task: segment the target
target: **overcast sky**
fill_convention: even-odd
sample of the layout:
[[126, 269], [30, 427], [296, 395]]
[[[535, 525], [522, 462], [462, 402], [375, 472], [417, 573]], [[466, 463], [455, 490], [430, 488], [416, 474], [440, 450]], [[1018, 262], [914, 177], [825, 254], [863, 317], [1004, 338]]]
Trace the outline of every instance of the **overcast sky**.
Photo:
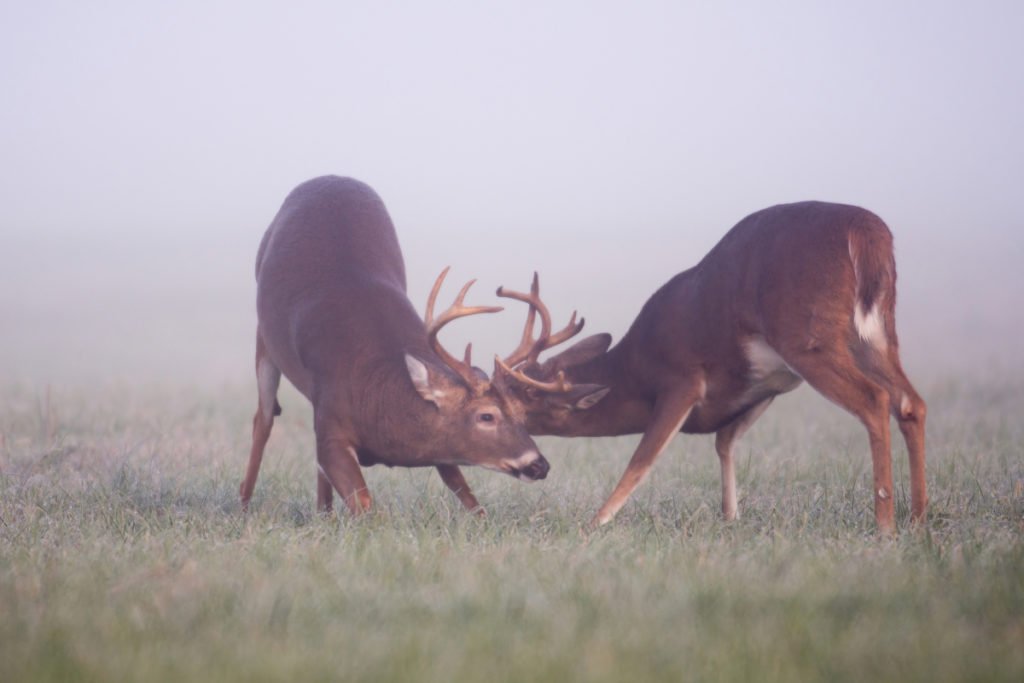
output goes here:
[[[329, 172], [358, 177], [377, 189], [392, 213], [405, 254], [412, 300], [420, 309], [436, 272], [451, 263], [454, 279], [481, 278], [470, 299], [490, 303], [497, 284], [525, 288], [534, 269], [559, 320], [578, 307], [592, 332], [608, 330], [618, 339], [656, 286], [694, 263], [739, 219], [757, 209], [790, 200], [821, 199], [864, 205], [887, 220], [896, 237], [900, 300], [898, 316], [907, 367], [936, 376], [983, 362], [1008, 363], [1017, 370], [1024, 274], [1024, 2], [529, 3], [257, 2], [43, 2], [0, 5], [0, 381], [59, 382], [102, 377], [148, 380], [170, 376], [197, 381], [249, 378], [255, 320], [252, 266], [258, 241], [289, 189], [305, 179]], [[472, 336], [481, 359], [514, 346], [522, 313], [513, 306], [508, 315], [446, 331], [453, 348]]]

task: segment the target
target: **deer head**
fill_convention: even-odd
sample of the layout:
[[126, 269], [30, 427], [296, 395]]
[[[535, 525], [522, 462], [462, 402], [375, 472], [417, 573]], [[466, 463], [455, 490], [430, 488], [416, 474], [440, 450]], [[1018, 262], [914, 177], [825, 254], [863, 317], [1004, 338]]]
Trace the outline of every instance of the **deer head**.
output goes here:
[[480, 306], [465, 306], [464, 299], [475, 279], [463, 286], [452, 305], [438, 316], [434, 314], [436, 299], [449, 269], [445, 268], [437, 279], [428, 299], [425, 317], [428, 344], [441, 364], [433, 360], [422, 359], [407, 353], [405, 360], [410, 379], [418, 394], [437, 409], [430, 433], [439, 438], [458, 460], [458, 464], [475, 465], [503, 472], [524, 480], [544, 479], [550, 466], [537, 450], [524, 425], [524, 409], [493, 384], [484, 372], [472, 365], [471, 345], [467, 345], [462, 361], [449, 353], [438, 340], [438, 332], [453, 320], [471, 315], [502, 311], [502, 307]]

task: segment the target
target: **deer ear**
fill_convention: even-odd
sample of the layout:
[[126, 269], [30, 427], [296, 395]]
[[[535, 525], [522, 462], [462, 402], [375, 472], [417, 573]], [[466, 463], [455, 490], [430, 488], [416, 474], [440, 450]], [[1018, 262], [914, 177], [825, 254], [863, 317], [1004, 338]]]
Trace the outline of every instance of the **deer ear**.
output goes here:
[[606, 352], [612, 341], [611, 334], [601, 333], [584, 338], [565, 350], [546, 360], [541, 367], [541, 375], [546, 377], [555, 373], [560, 370], [583, 363], [599, 356]]
[[445, 395], [444, 391], [438, 387], [432, 385], [430, 373], [426, 364], [412, 355], [405, 353], [405, 361], [408, 373], [414, 387], [422, 398], [432, 403], [436, 406], [440, 407], [440, 401]]
[[594, 384], [584, 384], [573, 387], [568, 394], [566, 398], [568, 403], [573, 409], [580, 410], [585, 410], [590, 408], [596, 404], [601, 400], [610, 392], [610, 388], [606, 386]]

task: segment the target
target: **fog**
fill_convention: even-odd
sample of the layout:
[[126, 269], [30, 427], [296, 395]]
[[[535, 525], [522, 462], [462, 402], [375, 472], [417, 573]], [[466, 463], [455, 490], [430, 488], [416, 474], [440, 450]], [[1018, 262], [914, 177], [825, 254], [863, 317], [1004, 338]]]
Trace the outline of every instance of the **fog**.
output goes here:
[[[42, 3], [4, 3], [0, 12], [0, 383], [63, 384], [103, 381], [209, 383], [250, 381], [255, 323], [253, 262], [260, 237], [288, 192], [301, 181], [326, 173], [355, 176], [376, 188], [391, 212], [404, 251], [412, 301], [421, 310], [436, 273], [453, 265], [447, 297], [467, 278], [480, 278], [468, 299], [491, 304], [498, 284], [525, 289], [535, 269], [558, 325], [576, 308], [587, 320], [587, 331], [622, 335], [648, 296], [669, 277], [695, 263], [741, 217], [772, 204], [814, 198], [862, 205], [880, 215], [894, 231], [899, 274], [897, 314], [905, 364], [913, 375], [934, 379], [978, 370], [1019, 373], [1024, 285], [1024, 49], [1024, 5], [1019, 2], [949, 3], [596, 3], [223, 3]], [[443, 338], [454, 349], [472, 337], [479, 362], [516, 344], [524, 311], [512, 301], [501, 316], [454, 323]]]

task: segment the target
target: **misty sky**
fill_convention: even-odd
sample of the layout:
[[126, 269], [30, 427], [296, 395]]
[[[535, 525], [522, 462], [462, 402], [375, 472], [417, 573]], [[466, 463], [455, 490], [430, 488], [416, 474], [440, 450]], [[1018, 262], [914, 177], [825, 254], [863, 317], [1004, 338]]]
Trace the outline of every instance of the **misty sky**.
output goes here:
[[[1024, 271], [1024, 2], [538, 3], [431, 2], [155, 3], [41, 2], [0, 5], [0, 381], [59, 382], [94, 378], [219, 380], [249, 379], [255, 322], [252, 266], [259, 238], [290, 188], [324, 172], [356, 176], [377, 188], [395, 220], [417, 309], [439, 269], [451, 263], [454, 279], [481, 278], [469, 299], [489, 304], [499, 283], [525, 289], [535, 268], [559, 324], [577, 307], [588, 320], [587, 330], [621, 335], [656, 286], [698, 261], [726, 230], [751, 211], [782, 202], [816, 198], [858, 204], [881, 214], [895, 233], [900, 279], [898, 317], [907, 367], [935, 375], [993, 360], [1018, 369]], [[523, 312], [512, 305], [508, 314], [445, 331], [452, 348], [473, 337], [479, 360], [514, 346]]]

